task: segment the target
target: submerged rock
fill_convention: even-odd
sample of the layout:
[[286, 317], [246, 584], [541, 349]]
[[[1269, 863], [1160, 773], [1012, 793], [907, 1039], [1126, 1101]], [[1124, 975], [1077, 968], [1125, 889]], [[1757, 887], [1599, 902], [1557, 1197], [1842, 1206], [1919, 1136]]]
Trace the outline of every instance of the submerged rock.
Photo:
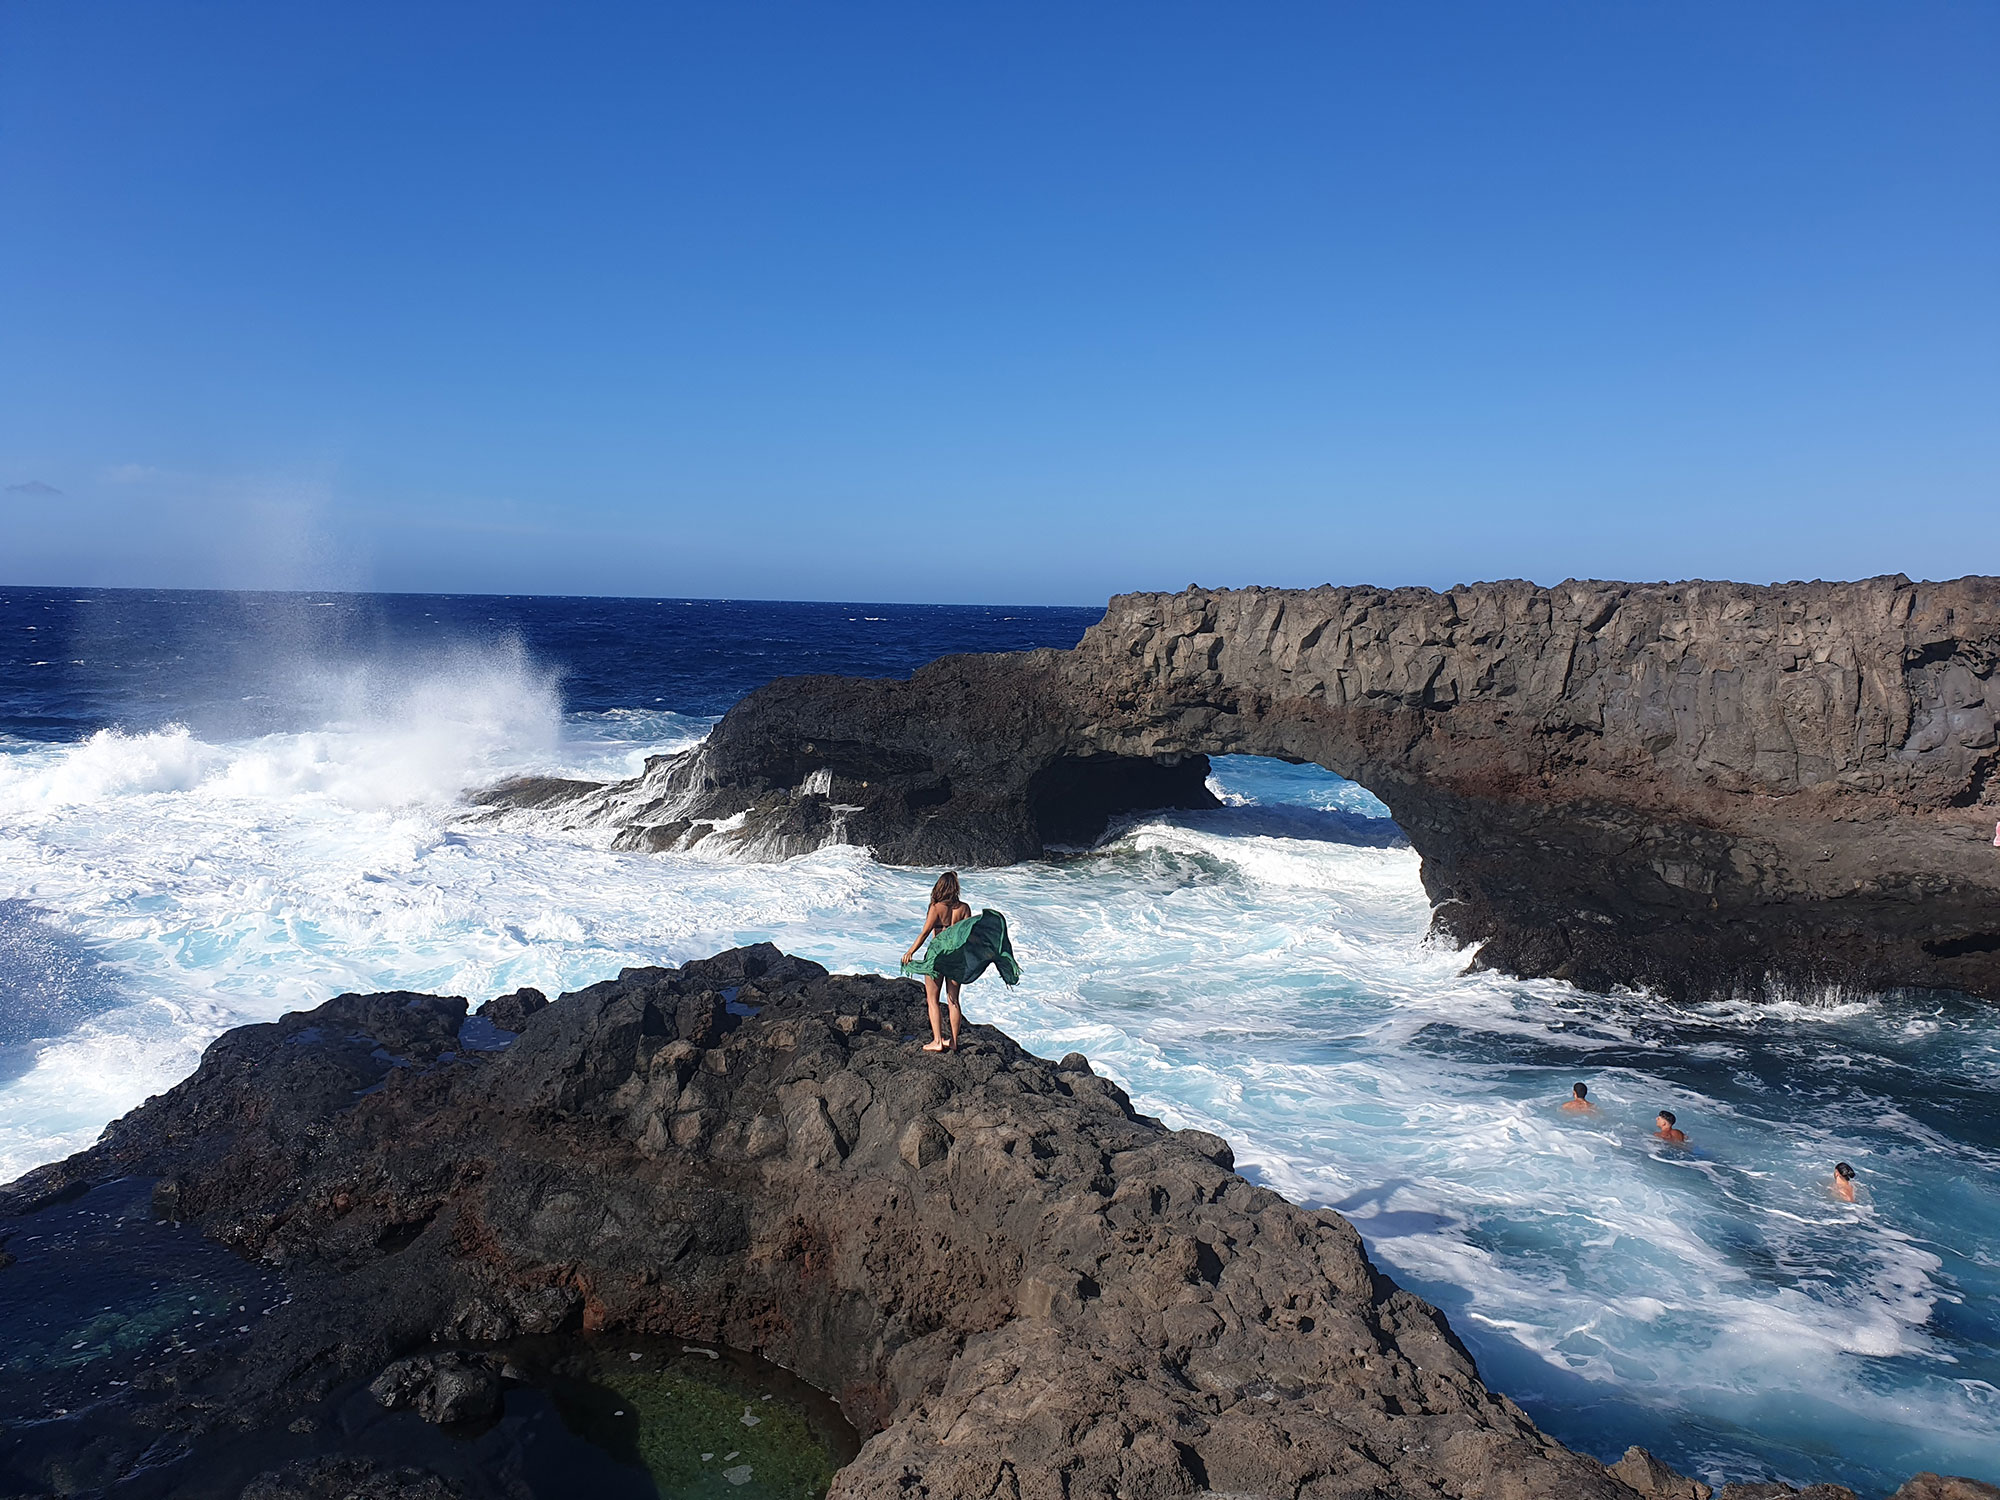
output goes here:
[[[505, 1051], [456, 1051], [464, 1001], [357, 995], [218, 1039], [192, 1078], [113, 1125], [97, 1147], [0, 1190], [0, 1213], [17, 1214], [120, 1174], [174, 1181], [175, 1212], [210, 1236], [283, 1271], [290, 1296], [222, 1354], [120, 1397], [146, 1430], [198, 1434], [222, 1422], [278, 1429], [343, 1382], [370, 1380], [377, 1400], [447, 1423], [491, 1413], [501, 1384], [478, 1344], [563, 1329], [631, 1331], [757, 1350], [835, 1395], [867, 1441], [832, 1486], [837, 1497], [1273, 1495], [1695, 1497], [1700, 1488], [1642, 1454], [1613, 1469], [1555, 1443], [1508, 1399], [1489, 1391], [1441, 1314], [1376, 1271], [1344, 1219], [1300, 1209], [1235, 1174], [1219, 1137], [1164, 1128], [1076, 1058], [1052, 1065], [979, 1025], [957, 1055], [926, 1055], [908, 1040], [923, 1025], [921, 989], [910, 981], [842, 975], [760, 945], [671, 969], [637, 969], [551, 1003]], [[322, 1494], [321, 1468], [259, 1478], [270, 1497]], [[346, 1474], [337, 1423], [324, 1429], [326, 1475]], [[357, 1470], [351, 1494], [405, 1494]]]
[[495, 1414], [501, 1406], [501, 1381], [488, 1364], [455, 1351], [440, 1354], [412, 1356], [389, 1365], [370, 1385], [370, 1393], [387, 1409], [414, 1408], [425, 1420], [439, 1425], [483, 1420]]
[[458, 1500], [464, 1491], [436, 1475], [409, 1468], [382, 1469], [372, 1459], [357, 1457], [335, 1457], [299, 1461], [257, 1476], [241, 1491], [241, 1500]]

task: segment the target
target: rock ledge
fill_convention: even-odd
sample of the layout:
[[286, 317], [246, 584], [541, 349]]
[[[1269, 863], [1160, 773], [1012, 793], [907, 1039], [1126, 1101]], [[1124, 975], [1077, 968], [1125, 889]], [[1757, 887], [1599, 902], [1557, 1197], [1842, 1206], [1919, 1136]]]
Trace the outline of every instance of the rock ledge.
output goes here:
[[[491, 1410], [498, 1391], [477, 1346], [523, 1334], [622, 1329], [756, 1349], [834, 1394], [868, 1441], [834, 1484], [836, 1497], [1156, 1497], [1199, 1494], [1304, 1497], [1688, 1497], [1700, 1488], [1636, 1451], [1613, 1469], [1555, 1443], [1506, 1398], [1489, 1392], [1441, 1314], [1373, 1269], [1352, 1226], [1332, 1213], [1308, 1213], [1233, 1173], [1227, 1143], [1136, 1115], [1124, 1093], [1075, 1056], [1050, 1064], [983, 1026], [958, 1056], [930, 1057], [905, 1041], [921, 1022], [921, 992], [912, 982], [828, 973], [764, 945], [669, 969], [634, 970], [541, 1007], [516, 997], [501, 1011], [523, 1029], [505, 1050], [463, 1051], [464, 1001], [406, 994], [351, 996], [218, 1038], [193, 1077], [114, 1124], [97, 1147], [0, 1190], [0, 1216], [13, 1217], [117, 1175], [157, 1177], [156, 1206], [283, 1273], [290, 1296], [188, 1403], [173, 1373], [126, 1397], [141, 1428], [194, 1434], [222, 1423], [278, 1428], [340, 1381], [373, 1380], [377, 1399], [450, 1421]], [[316, 1494], [362, 1474], [331, 1437], [332, 1451], [261, 1479], [259, 1494]], [[369, 1473], [366, 1494], [441, 1495], [435, 1475]], [[147, 1458], [111, 1448], [98, 1457], [111, 1471]]]

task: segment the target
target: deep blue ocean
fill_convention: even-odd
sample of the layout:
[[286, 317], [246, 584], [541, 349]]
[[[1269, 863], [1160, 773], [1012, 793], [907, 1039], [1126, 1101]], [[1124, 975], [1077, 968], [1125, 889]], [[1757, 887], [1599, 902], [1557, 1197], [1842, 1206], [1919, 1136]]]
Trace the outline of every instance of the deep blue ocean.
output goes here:
[[[2000, 1020], [1961, 996], [1691, 1007], [1465, 972], [1466, 954], [1431, 944], [1417, 859], [1366, 790], [1314, 769], [1232, 757], [1214, 770], [1224, 809], [1133, 818], [1088, 855], [966, 875], [973, 900], [1008, 910], [1026, 972], [1018, 990], [968, 990], [968, 1009], [1046, 1054], [1085, 1050], [1151, 1113], [1229, 1136], [1244, 1170], [1298, 1200], [1348, 1213], [1386, 1271], [1445, 1308], [1487, 1377], [1565, 1441], [1612, 1459], [1636, 1441], [1701, 1477], [1840, 1481], [1875, 1496], [1924, 1467], [2000, 1481]], [[0, 589], [0, 1180], [88, 1144], [105, 1122], [189, 1072], [214, 1034], [352, 989], [414, 988], [481, 998], [529, 983], [555, 994], [639, 963], [672, 962], [764, 937], [838, 968], [891, 972], [935, 872], [890, 869], [845, 846], [782, 863], [614, 853], [593, 835], [468, 817], [463, 792], [525, 770], [609, 779], [698, 740], [732, 702], [774, 676], [805, 672], [897, 676], [945, 652], [1072, 646], [1100, 611], [810, 603]], [[1678, 1112], [1694, 1149], [1663, 1151], [1647, 1134], [1659, 1107]], [[1861, 1201], [1844, 1205], [1827, 1191], [1836, 1158], [1860, 1169]], [[1601, 1112], [1581, 1120], [1556, 1108], [1582, 1078]]]
[[747, 692], [779, 676], [815, 674], [903, 677], [941, 654], [1073, 647], [1102, 609], [700, 600], [21, 589], [0, 590], [0, 735], [39, 740], [74, 740], [110, 726], [132, 733], [178, 723], [208, 734], [231, 736], [317, 727], [312, 693], [301, 696], [300, 668], [407, 661], [480, 649], [519, 649], [526, 658], [559, 674], [564, 710], [586, 714], [664, 705], [683, 715], [718, 716]]

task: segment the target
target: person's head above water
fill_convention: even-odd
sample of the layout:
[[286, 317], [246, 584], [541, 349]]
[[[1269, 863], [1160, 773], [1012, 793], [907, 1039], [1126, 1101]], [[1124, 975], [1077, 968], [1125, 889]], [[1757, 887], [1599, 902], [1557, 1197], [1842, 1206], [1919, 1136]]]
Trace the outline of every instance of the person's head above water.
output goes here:
[[1852, 1181], [1855, 1176], [1855, 1172], [1851, 1165], [1843, 1161], [1835, 1163], [1834, 1172], [1836, 1177], [1844, 1181]]
[[1687, 1136], [1677, 1128], [1676, 1117], [1673, 1112], [1666, 1110], [1658, 1111], [1656, 1137], [1672, 1144], [1681, 1144], [1686, 1142]]
[[948, 870], [942, 874], [934, 884], [930, 898], [932, 905], [943, 904], [949, 906], [957, 904], [960, 899], [960, 886], [958, 873], [954, 870]]
[[1674, 1112], [1662, 1110], [1658, 1113], [1657, 1120], [1660, 1125], [1667, 1128], [1672, 1128], [1676, 1126], [1677, 1120]]
[[1580, 1101], [1587, 1099], [1588, 1091], [1587, 1085], [1582, 1082], [1576, 1082], [1572, 1090], [1574, 1098]]

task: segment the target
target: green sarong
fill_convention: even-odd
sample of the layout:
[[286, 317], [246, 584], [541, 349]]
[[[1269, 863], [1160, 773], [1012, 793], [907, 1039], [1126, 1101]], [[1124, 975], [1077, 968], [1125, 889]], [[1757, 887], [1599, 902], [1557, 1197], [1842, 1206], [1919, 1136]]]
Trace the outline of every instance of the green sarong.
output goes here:
[[1004, 914], [988, 908], [935, 934], [921, 959], [903, 962], [901, 972], [907, 976], [932, 976], [965, 984], [973, 983], [990, 965], [1009, 987], [1018, 983], [1021, 971], [1012, 951]]

